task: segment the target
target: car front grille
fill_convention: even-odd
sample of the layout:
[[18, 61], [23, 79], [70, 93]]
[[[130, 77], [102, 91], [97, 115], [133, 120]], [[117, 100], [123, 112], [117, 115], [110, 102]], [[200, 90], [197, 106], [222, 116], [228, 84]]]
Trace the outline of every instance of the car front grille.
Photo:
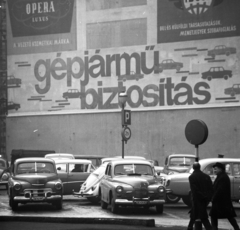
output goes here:
[[51, 196], [52, 192], [52, 189], [48, 188], [46, 189], [25, 189], [24, 192], [25, 197], [44, 197]]
[[134, 192], [133, 196], [136, 198], [147, 198], [148, 196], [148, 190], [146, 189], [136, 189]]

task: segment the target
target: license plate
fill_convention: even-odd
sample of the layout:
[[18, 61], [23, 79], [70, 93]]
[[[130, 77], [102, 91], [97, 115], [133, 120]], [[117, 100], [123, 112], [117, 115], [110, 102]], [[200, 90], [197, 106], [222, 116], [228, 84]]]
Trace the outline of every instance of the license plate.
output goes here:
[[135, 204], [142, 205], [148, 204], [148, 201], [135, 201]]
[[43, 200], [45, 198], [41, 197], [33, 197], [33, 200]]

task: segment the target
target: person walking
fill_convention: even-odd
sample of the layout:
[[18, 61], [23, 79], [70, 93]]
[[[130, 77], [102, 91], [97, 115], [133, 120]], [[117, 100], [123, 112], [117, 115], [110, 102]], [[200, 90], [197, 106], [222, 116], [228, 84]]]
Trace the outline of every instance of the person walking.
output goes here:
[[207, 207], [209, 203], [211, 200], [213, 189], [212, 182], [210, 176], [204, 173], [200, 170], [201, 166], [197, 161], [193, 165], [193, 169], [194, 169], [193, 173], [189, 176], [189, 180], [191, 192], [192, 207], [190, 213], [190, 221], [188, 226], [188, 230], [192, 230], [193, 228], [193, 222], [195, 225], [195, 229], [202, 229], [202, 224], [203, 224], [206, 230], [212, 230], [212, 227], [208, 218]]
[[211, 223], [213, 227], [213, 230], [217, 230], [218, 228], [218, 219], [222, 219], [227, 218], [231, 225], [233, 226], [234, 230], [238, 230], [240, 229], [235, 218], [236, 214], [234, 208], [232, 204], [231, 195], [231, 186], [229, 177], [225, 171], [225, 167], [222, 163], [218, 162], [216, 162], [213, 166], [214, 171], [217, 176], [213, 184], [213, 185], [212, 207], [209, 214], [211, 217]]

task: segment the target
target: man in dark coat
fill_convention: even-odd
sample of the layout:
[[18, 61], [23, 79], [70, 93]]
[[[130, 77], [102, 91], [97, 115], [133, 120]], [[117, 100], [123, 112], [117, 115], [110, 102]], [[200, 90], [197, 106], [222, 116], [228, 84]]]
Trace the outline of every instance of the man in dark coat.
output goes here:
[[204, 173], [200, 170], [200, 164], [196, 161], [193, 165], [193, 169], [194, 169], [193, 173], [189, 176], [189, 181], [191, 190], [192, 200], [192, 208], [190, 212], [190, 218], [191, 218], [189, 223], [188, 230], [192, 229], [191, 223], [192, 225], [194, 220], [195, 222], [195, 229], [201, 229], [201, 225], [203, 224], [206, 230], [212, 230], [212, 227], [208, 219], [207, 207], [211, 199], [213, 186], [212, 188], [212, 182], [210, 176]]
[[232, 204], [231, 197], [231, 187], [230, 180], [228, 176], [225, 171], [225, 166], [221, 163], [217, 162], [217, 163], [213, 165], [214, 172], [218, 175], [217, 176], [214, 182], [213, 186], [212, 207], [210, 211], [211, 221], [214, 230], [218, 230], [218, 219], [227, 218], [235, 230], [239, 230], [240, 229], [235, 219], [236, 215], [235, 211]]

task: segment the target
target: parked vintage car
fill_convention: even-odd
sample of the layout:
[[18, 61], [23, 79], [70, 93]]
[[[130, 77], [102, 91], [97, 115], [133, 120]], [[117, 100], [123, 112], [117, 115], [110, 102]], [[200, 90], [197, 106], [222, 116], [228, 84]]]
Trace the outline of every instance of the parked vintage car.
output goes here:
[[[231, 196], [233, 201], [239, 201], [240, 197], [239, 189], [240, 183], [240, 159], [234, 158], [210, 158], [206, 159], [199, 160], [201, 167], [201, 169], [204, 173], [209, 174], [213, 182], [215, 180], [216, 176], [214, 173], [212, 166], [217, 162], [220, 162], [226, 165], [226, 172], [228, 173], [231, 183]], [[190, 188], [188, 178], [193, 171], [191, 167], [188, 172], [184, 173], [175, 174], [169, 175], [167, 176], [165, 184], [166, 188], [171, 194], [176, 195], [181, 197], [183, 201], [186, 205], [191, 206], [189, 194]]]
[[88, 199], [91, 202], [95, 204], [100, 202], [99, 191], [99, 186], [100, 182], [104, 175], [108, 162], [104, 162], [106, 163], [101, 164], [98, 168], [91, 173], [86, 180], [82, 185], [80, 188], [79, 192], [74, 192], [73, 195], [77, 197], [84, 197]]
[[169, 175], [167, 174], [181, 173], [186, 172], [192, 165], [195, 161], [196, 156], [192, 154], [171, 154], [167, 156], [166, 155], [165, 162], [162, 173]]
[[8, 188], [9, 204], [13, 211], [17, 210], [19, 202], [24, 204], [29, 203], [46, 202], [55, 205], [57, 209], [62, 209], [62, 192], [63, 186], [61, 181], [58, 176], [56, 169], [55, 163], [53, 160], [44, 158], [20, 158], [15, 161], [12, 168], [11, 175], [8, 181]]
[[102, 164], [101, 159], [106, 157], [107, 156], [93, 155], [74, 155], [75, 159], [82, 159], [91, 160], [93, 165], [95, 166], [96, 169], [98, 167]]
[[46, 153], [45, 158], [49, 158], [54, 160], [61, 159], [75, 159], [74, 155], [69, 153], [50, 153], [52, 154], [47, 154]]
[[55, 159], [56, 166], [58, 175], [61, 180], [63, 184], [63, 195], [70, 195], [74, 193], [74, 191], [78, 191], [81, 186], [92, 172], [96, 169], [95, 168], [90, 160], [69, 159]]
[[6, 161], [8, 160], [0, 156], [0, 186], [4, 186], [7, 190], [8, 186], [8, 178], [9, 178], [8, 174], [6, 170], [8, 169], [9, 165], [8, 161]]
[[143, 207], [147, 208], [151, 206], [156, 206], [157, 213], [162, 213], [166, 195], [165, 187], [158, 181], [154, 169], [149, 161], [145, 160], [129, 159], [120, 159], [118, 160], [110, 161], [107, 165], [104, 175], [100, 183], [99, 191], [101, 198], [101, 205], [102, 209], [106, 209], [110, 204], [112, 213], [117, 213], [119, 207], [124, 206], [128, 206]]

